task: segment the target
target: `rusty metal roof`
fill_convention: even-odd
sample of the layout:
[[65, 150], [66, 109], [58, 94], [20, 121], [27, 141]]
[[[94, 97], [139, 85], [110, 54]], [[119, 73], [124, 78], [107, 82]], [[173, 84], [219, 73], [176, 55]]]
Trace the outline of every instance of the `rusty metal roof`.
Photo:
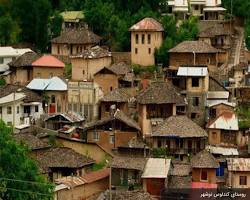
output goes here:
[[250, 158], [228, 158], [227, 161], [228, 170], [231, 171], [250, 171]]

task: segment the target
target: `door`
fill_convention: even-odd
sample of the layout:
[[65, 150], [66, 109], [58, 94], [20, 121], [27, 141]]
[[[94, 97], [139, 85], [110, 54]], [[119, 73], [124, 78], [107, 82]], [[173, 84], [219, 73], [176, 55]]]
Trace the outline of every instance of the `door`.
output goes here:
[[152, 195], [159, 196], [160, 196], [161, 192], [165, 187], [165, 179], [161, 178], [150, 178], [152, 179], [148, 178], [150, 179], [146, 179], [146, 182], [147, 192]]

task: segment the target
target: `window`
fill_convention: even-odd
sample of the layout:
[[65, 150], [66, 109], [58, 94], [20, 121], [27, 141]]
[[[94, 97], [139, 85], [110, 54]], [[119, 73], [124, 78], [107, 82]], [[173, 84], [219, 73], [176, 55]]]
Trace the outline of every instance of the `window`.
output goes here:
[[148, 48], [148, 53], [151, 54], [151, 48]]
[[99, 132], [95, 131], [93, 133], [93, 140], [98, 141], [99, 141], [100, 137], [100, 136]]
[[208, 179], [207, 175], [207, 171], [202, 169], [201, 170], [201, 181], [207, 181]]
[[51, 98], [51, 103], [55, 103], [56, 101], [55, 95], [52, 95]]
[[8, 106], [7, 109], [7, 114], [11, 114], [12, 112], [12, 107]]
[[113, 89], [112, 85], [110, 88], [110, 91], [114, 90]]
[[4, 60], [1, 56], [0, 58], [0, 64], [3, 64], [4, 62]]
[[148, 44], [151, 44], [151, 36], [152, 35], [148, 34]]
[[247, 176], [240, 176], [239, 179], [239, 184], [242, 185], [247, 185]]
[[17, 108], [15, 109], [17, 109], [16, 113], [19, 114], [19, 106], [17, 106]]
[[105, 106], [105, 112], [109, 112], [110, 110], [110, 106], [111, 105], [107, 104]]
[[141, 43], [144, 44], [145, 40], [145, 35], [143, 33], [142, 36]]
[[85, 74], [85, 70], [83, 70], [82, 72], [83, 76]]
[[138, 54], [138, 50], [139, 49], [135, 48], [135, 54]]
[[109, 140], [110, 144], [114, 144], [115, 140], [115, 138], [113, 134], [109, 136]]
[[30, 109], [31, 111], [30, 106], [24, 106], [24, 113], [30, 114], [31, 113]]
[[157, 142], [157, 146], [158, 148], [162, 147], [162, 144], [160, 139], [158, 139]]
[[35, 112], [39, 112], [39, 107], [37, 106], [35, 106]]
[[135, 43], [138, 44], [139, 38], [138, 34], [136, 34], [135, 39]]
[[192, 78], [192, 87], [199, 87], [199, 78]]
[[192, 105], [196, 107], [199, 106], [199, 97], [193, 97], [192, 100]]
[[2, 107], [0, 105], [0, 114], [2, 114]]
[[191, 113], [191, 119], [195, 119], [197, 117], [197, 113]]
[[7, 126], [12, 126], [12, 122], [7, 122]]
[[197, 5], [195, 5], [195, 10], [199, 10], [199, 6]]

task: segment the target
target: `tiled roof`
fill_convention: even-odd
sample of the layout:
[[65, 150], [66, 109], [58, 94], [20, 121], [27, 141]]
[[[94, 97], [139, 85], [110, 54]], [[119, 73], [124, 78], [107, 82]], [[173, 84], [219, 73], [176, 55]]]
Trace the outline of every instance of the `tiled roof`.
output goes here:
[[214, 77], [210, 75], [209, 78], [209, 91], [230, 91], [224, 87], [221, 82]]
[[19, 67], [30, 66], [32, 65], [32, 61], [33, 62], [39, 58], [40, 57], [37, 53], [30, 51], [32, 52], [27, 52], [20, 56], [16, 59], [8, 64], [9, 66], [14, 67]]
[[130, 72], [131, 72], [131, 66], [127, 64], [124, 62], [118, 62], [120, 63], [115, 63], [108, 67], [108, 69], [112, 70], [112, 71], [118, 75], [124, 75]]
[[65, 66], [65, 64], [57, 58], [51, 55], [43, 55], [43, 56], [39, 58], [32, 63], [32, 66], [36, 66], [43, 67], [41, 66], [48, 67], [55, 67], [64, 68]]
[[160, 31], [158, 32], [164, 31], [164, 29], [162, 25], [156, 20], [152, 18], [145, 18], [143, 19], [137, 23], [132, 26], [131, 26], [129, 30], [132, 31]]
[[62, 32], [60, 36], [53, 39], [52, 40], [51, 42], [53, 43], [70, 44], [96, 44], [100, 42], [101, 38], [88, 29], [82, 28], [78, 29], [68, 29]]
[[134, 128], [138, 130], [141, 130], [137, 122], [132, 119], [123, 112], [121, 110], [117, 109], [114, 115], [109, 117], [106, 117], [100, 120], [95, 121], [85, 124], [84, 129], [86, 130], [94, 128], [94, 127], [102, 125], [107, 123], [115, 119], [119, 120], [123, 122], [129, 126]]
[[187, 163], [173, 163], [173, 169], [171, 171], [171, 175], [174, 176], [189, 176], [191, 172], [191, 165]]
[[217, 168], [219, 167], [219, 163], [213, 155], [205, 149], [206, 150], [203, 150], [194, 156], [193, 156], [191, 160], [191, 164], [192, 168]]
[[206, 131], [190, 119], [186, 116], [182, 115], [178, 116], [172, 116], [168, 118], [161, 123], [153, 129], [152, 134], [152, 136], [175, 137], [185, 138], [196, 137], [207, 137], [207, 135]]
[[59, 113], [53, 114], [47, 117], [49, 118], [45, 119], [45, 121], [52, 119], [58, 116], [61, 116], [67, 120], [72, 123], [79, 122], [85, 121], [84, 120], [84, 118], [78, 114], [73, 112], [70, 112], [66, 113]]
[[45, 149], [50, 147], [50, 145], [46, 142], [37, 137], [36, 136], [29, 133], [22, 133], [20, 134], [14, 134], [13, 136], [16, 141], [20, 143], [22, 143], [26, 145], [32, 150]]
[[178, 44], [178, 45], [168, 51], [171, 53], [194, 53], [192, 52], [199, 53], [215, 53], [219, 52], [219, 50], [213, 47], [207, 43], [202, 41], [185, 41]]
[[132, 99], [132, 96], [127, 92], [126, 88], [117, 88], [111, 91], [107, 94], [100, 100], [103, 102], [128, 102], [131, 97]]
[[139, 104], [163, 104], [172, 103], [181, 104], [185, 104], [184, 98], [183, 98], [179, 92], [179, 91], [180, 90], [170, 83], [166, 82], [157, 82], [153, 83], [146, 89], [142, 91], [138, 94], [136, 98]]
[[169, 179], [168, 184], [168, 188], [175, 189], [186, 189], [191, 188], [191, 184], [192, 180], [191, 176], [170, 176]]
[[244, 171], [249, 172], [250, 170], [250, 158], [228, 158], [227, 161], [228, 170], [231, 171]]
[[113, 168], [130, 169], [138, 170], [143, 171], [147, 160], [146, 158], [142, 158], [126, 157], [114, 157], [111, 162], [111, 167]]
[[72, 188], [83, 185], [89, 183], [90, 183], [106, 178], [109, 176], [109, 169], [106, 168], [93, 172], [88, 173], [82, 176], [69, 176], [60, 178], [55, 180], [55, 183], [58, 184], [63, 184], [70, 188]]
[[18, 93], [22, 93], [26, 95], [25, 99], [24, 97], [24, 101], [25, 103], [34, 102], [40, 102], [42, 101], [42, 97], [35, 92], [29, 89], [24, 87], [25, 86], [14, 85], [8, 84], [0, 88], [0, 97], [3, 97], [15, 92]]
[[93, 59], [107, 57], [111, 57], [111, 52], [108, 51], [108, 50], [101, 47], [97, 45], [97, 46], [92, 47], [85, 50], [83, 52], [73, 56], [70, 57], [72, 58], [76, 58]]
[[42, 150], [38, 152], [34, 155], [34, 159], [38, 162], [39, 167], [41, 168], [43, 172], [47, 172], [50, 168], [81, 168], [88, 165], [94, 164], [95, 162], [94, 160], [76, 152], [73, 149], [65, 147], [54, 147], [56, 148], [45, 149], [47, 150]]
[[212, 37], [219, 36], [230, 35], [229, 31], [227, 31], [225, 27], [224, 28], [223, 24], [217, 24], [217, 25], [210, 27], [199, 33], [198, 37], [204, 37], [202, 38], [206, 37], [210, 38]]

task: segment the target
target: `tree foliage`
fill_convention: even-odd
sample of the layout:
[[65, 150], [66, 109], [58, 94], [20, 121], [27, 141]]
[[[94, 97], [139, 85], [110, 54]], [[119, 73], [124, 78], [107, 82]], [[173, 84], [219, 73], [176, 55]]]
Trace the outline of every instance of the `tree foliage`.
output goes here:
[[26, 199], [33, 200], [46, 200], [53, 199], [53, 186], [45, 180], [45, 178], [39, 175], [38, 168], [35, 162], [28, 157], [28, 152], [27, 148], [22, 145], [16, 143], [11, 136], [11, 128], [7, 127], [4, 122], [0, 119], [0, 147], [1, 145], [0, 154], [0, 199], [9, 200], [22, 200]]

